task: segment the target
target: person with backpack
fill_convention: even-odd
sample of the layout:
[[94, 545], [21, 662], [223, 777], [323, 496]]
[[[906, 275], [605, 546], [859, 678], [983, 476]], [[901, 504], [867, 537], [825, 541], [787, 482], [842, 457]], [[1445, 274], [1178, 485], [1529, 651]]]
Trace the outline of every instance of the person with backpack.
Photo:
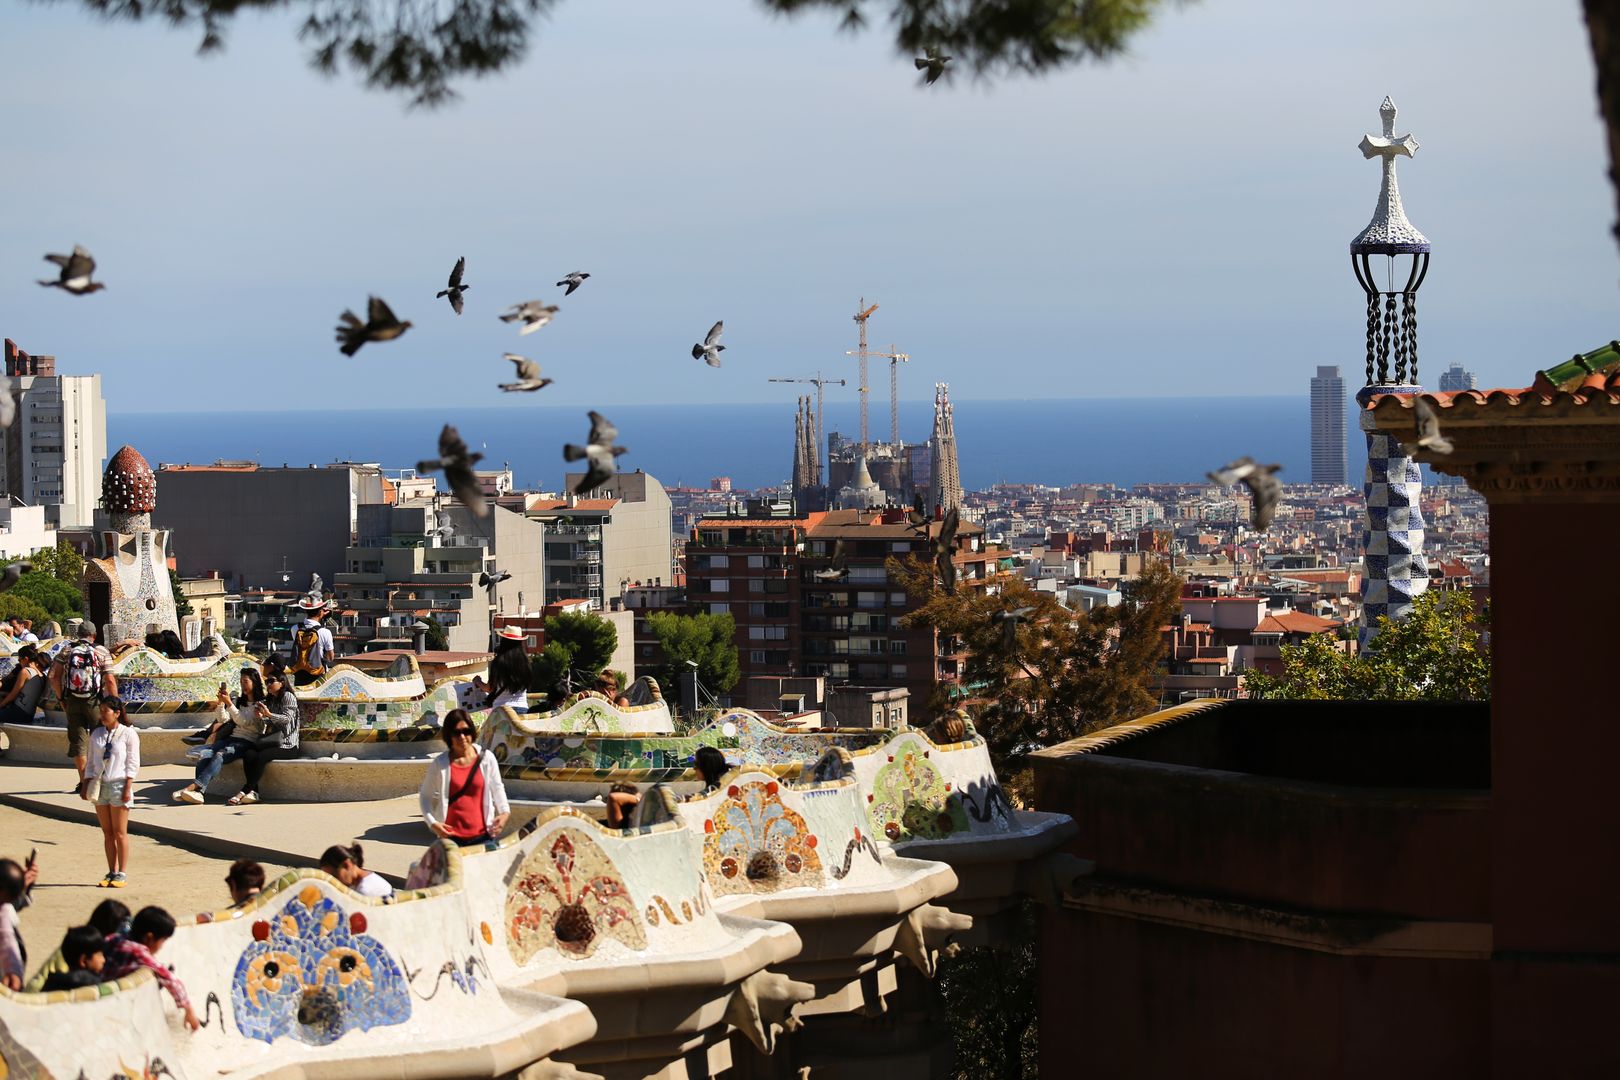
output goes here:
[[300, 599], [298, 606], [306, 615], [302, 624], [294, 630], [291, 668], [294, 678], [294, 686], [305, 686], [315, 683], [323, 676], [335, 654], [335, 645], [331, 631], [319, 621], [325, 615], [326, 603], [310, 594]]
[[116, 697], [118, 693], [117, 680], [111, 669], [111, 656], [105, 648], [97, 644], [95, 626], [87, 619], [80, 623], [74, 644], [60, 651], [51, 668], [50, 685], [64, 712], [68, 736], [67, 754], [73, 759], [78, 776], [74, 794], [82, 789], [86, 765], [86, 735], [100, 725], [99, 704], [103, 696]]

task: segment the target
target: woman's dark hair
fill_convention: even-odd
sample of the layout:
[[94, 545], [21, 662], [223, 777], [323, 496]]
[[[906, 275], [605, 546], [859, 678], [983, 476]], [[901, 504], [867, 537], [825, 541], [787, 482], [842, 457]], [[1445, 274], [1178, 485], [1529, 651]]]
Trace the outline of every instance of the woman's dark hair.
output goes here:
[[528, 693], [531, 679], [530, 662], [522, 641], [502, 639], [489, 666], [490, 700], [504, 693]]
[[290, 679], [287, 674], [285, 665], [278, 655], [273, 654], [265, 660], [262, 666], [262, 680], [266, 685], [273, 679], [280, 680], [281, 691], [272, 699], [267, 690], [263, 699], [269, 705], [279, 709], [284, 706], [288, 697], [293, 695]]
[[473, 729], [473, 739], [477, 738], [477, 725], [472, 719], [468, 711], [463, 708], [455, 708], [446, 713], [441, 724], [441, 738], [448, 747], [451, 743], [451, 734], [459, 724], [465, 723]]
[[347, 845], [335, 844], [326, 849], [320, 857], [319, 865], [322, 870], [332, 872], [340, 868], [346, 862], [351, 861], [358, 867], [364, 870], [363, 851], [361, 845], [357, 841]]
[[14, 904], [22, 895], [26, 888], [25, 872], [23, 867], [13, 859], [0, 859], [0, 897]]
[[148, 935], [159, 941], [165, 940], [172, 936], [176, 927], [176, 920], [164, 909], [157, 906], [148, 906], [143, 908], [134, 916], [127, 936], [137, 943], [143, 943]]
[[181, 659], [186, 657], [186, 650], [183, 642], [174, 630], [164, 630], [157, 635], [158, 641], [156, 648], [164, 654], [168, 659]]
[[241, 670], [243, 676], [249, 679], [251, 685], [251, 689], [248, 695], [238, 695], [238, 703], [251, 703], [263, 700], [265, 696], [264, 687], [264, 681], [259, 671], [249, 667], [245, 667]]
[[125, 703], [122, 698], [112, 695], [103, 695], [99, 701], [99, 706], [103, 708], [112, 708], [118, 715], [119, 723], [126, 726], [130, 724]]
[[70, 969], [78, 968], [84, 960], [96, 953], [105, 951], [105, 935], [93, 925], [85, 925], [71, 928], [66, 931], [60, 949], [63, 959]]
[[101, 902], [96, 906], [89, 917], [89, 924], [105, 936], [111, 936], [118, 933], [124, 932], [131, 917], [131, 913], [128, 907], [120, 901], [109, 899]]
[[714, 747], [705, 745], [697, 748], [694, 757], [694, 767], [703, 779], [706, 787], [715, 787], [727, 769], [727, 762], [723, 752]]
[[25, 665], [37, 662], [39, 658], [38, 650], [31, 644], [25, 644], [15, 654], [16, 662], [12, 669], [0, 681], [0, 694], [9, 693], [21, 676]]
[[262, 890], [266, 876], [264, 869], [258, 862], [244, 859], [232, 863], [225, 880], [239, 891]]

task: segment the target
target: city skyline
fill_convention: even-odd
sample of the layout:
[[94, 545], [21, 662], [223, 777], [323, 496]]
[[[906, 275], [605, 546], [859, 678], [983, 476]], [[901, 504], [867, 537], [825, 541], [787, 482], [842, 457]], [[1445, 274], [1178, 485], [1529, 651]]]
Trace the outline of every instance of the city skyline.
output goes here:
[[[561, 404], [764, 400], [768, 376], [854, 375], [852, 315], [861, 296], [880, 302], [870, 339], [909, 351], [902, 398], [946, 380], [959, 401], [1038, 396], [1062, 379], [1087, 396], [1128, 397], [1155, 390], [1132, 356], [1197, 335], [1200, 362], [1159, 361], [1154, 376], [1208, 397], [1252, 392], [1305, 374], [1299, 342], [1352, 369], [1362, 311], [1343, 250], [1372, 207], [1378, 175], [1354, 148], [1389, 92], [1424, 148], [1401, 174], [1409, 209], [1435, 241], [1436, 271], [1425, 291], [1423, 379], [1461, 359], [1488, 385], [1510, 385], [1548, 330], [1512, 313], [1539, 310], [1577, 341], [1611, 338], [1611, 215], [1588, 45], [1578, 14], [1526, 22], [1506, 5], [1306, 13], [1282, 21], [1265, 5], [1238, 3], [1167, 10], [1122, 61], [1036, 79], [960, 80], [924, 91], [881, 34], [839, 36], [828, 19], [773, 20], [748, 7], [674, 12], [654, 4], [571, 4], [544, 22], [531, 59], [511, 74], [464, 86], [464, 100], [437, 112], [409, 112], [395, 99], [308, 74], [281, 15], [232, 26], [223, 57], [196, 59], [190, 32], [99, 22], [68, 6], [16, 9], [17, 140], [34, 148], [0, 179], [0, 192], [33, 212], [11, 232], [15, 263], [0, 285], [1, 333], [75, 371], [104, 370], [113, 409], [398, 406], [422, 402], [424, 380], [448, 406], [495, 404], [503, 350], [521, 344], [493, 313], [531, 295], [562, 301], [556, 323], [522, 343], [558, 382], [540, 396]], [[343, 360], [330, 339], [335, 315], [375, 292], [416, 325], [406, 337]], [[39, 256], [77, 241], [96, 253], [108, 291], [80, 299], [38, 289]], [[1518, 219], [1533, 199], [1539, 224], [1516, 242], [1517, 277], [1492, 266], [1498, 221]], [[725, 368], [697, 371], [686, 352], [715, 318], [727, 320]], [[462, 254], [472, 287], [462, 319], [432, 296]], [[1499, 152], [1503, 130], [1531, 130], [1560, 168]], [[69, 50], [94, 77], [51, 92], [53, 59]], [[1415, 70], [1376, 28], [1393, 23], [1430, 62]], [[576, 268], [594, 276], [567, 301], [550, 283]], [[215, 376], [222, 368], [264, 375], [229, 393]], [[137, 79], [165, 109], [107, 89]], [[631, 375], [604, 393], [592, 374], [605, 364]], [[1447, 72], [1484, 67], [1496, 78], [1464, 86]], [[1256, 335], [1256, 289], [1264, 293], [1267, 331]], [[844, 183], [853, 162], [872, 182]]]

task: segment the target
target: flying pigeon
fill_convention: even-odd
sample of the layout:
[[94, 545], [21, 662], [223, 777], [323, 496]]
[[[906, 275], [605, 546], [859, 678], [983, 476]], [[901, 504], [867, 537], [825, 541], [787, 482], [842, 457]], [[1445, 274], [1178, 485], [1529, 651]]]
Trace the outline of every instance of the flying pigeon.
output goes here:
[[845, 580], [848, 576], [844, 541], [840, 539], [835, 542], [829, 567], [814, 572], [812, 576], [816, 580], [822, 582], [829, 582]]
[[1447, 455], [1453, 452], [1454, 446], [1452, 442], [1441, 434], [1438, 417], [1433, 408], [1423, 397], [1416, 397], [1414, 401], [1414, 411], [1417, 424], [1417, 446], [1430, 449], [1441, 455]]
[[540, 390], [554, 382], [552, 378], [541, 378], [541, 367], [536, 362], [517, 354], [505, 353], [503, 357], [515, 364], [517, 382], [498, 384], [500, 390], [507, 392], [531, 392]]
[[1281, 482], [1273, 475], [1281, 469], [1280, 464], [1258, 465], [1252, 458], [1245, 456], [1216, 471], [1207, 474], [1212, 481], [1224, 487], [1241, 481], [1253, 495], [1252, 526], [1258, 531], [1264, 532], [1271, 522], [1281, 495]]
[[521, 321], [523, 325], [519, 335], [527, 335], [549, 324], [559, 309], [553, 305], [547, 305], [541, 300], [530, 300], [510, 307], [506, 313], [499, 316], [501, 321], [510, 323]]
[[453, 494], [468, 510], [478, 517], [488, 516], [489, 509], [481, 487], [473, 471], [473, 466], [483, 458], [483, 453], [471, 453], [453, 425], [445, 424], [439, 438], [439, 458], [417, 462], [418, 473], [427, 473], [443, 469]]
[[479, 585], [487, 590], [493, 596], [497, 586], [512, 577], [511, 572], [506, 570], [498, 570], [494, 572], [481, 572], [479, 578]]
[[340, 350], [345, 356], [353, 356], [367, 342], [386, 342], [397, 338], [412, 326], [412, 322], [399, 320], [384, 301], [374, 295], [368, 299], [368, 317], [364, 323], [349, 310], [345, 310], [340, 317], [340, 323], [336, 329], [336, 340], [342, 343]]
[[33, 564], [25, 562], [15, 562], [5, 566], [3, 572], [0, 572], [0, 592], [4, 592], [12, 588], [18, 581], [23, 574], [33, 572]]
[[907, 527], [912, 531], [920, 535], [926, 535], [927, 525], [930, 519], [926, 511], [924, 496], [918, 492], [914, 497], [912, 508], [906, 512]]
[[446, 289], [440, 291], [436, 294], [436, 298], [448, 297], [454, 312], [459, 316], [463, 310], [463, 294], [471, 285], [462, 285], [462, 279], [465, 267], [465, 256], [459, 258], [449, 276]]
[[0, 428], [9, 427], [15, 418], [16, 406], [12, 391], [0, 389]]
[[926, 50], [925, 57], [913, 59], [916, 70], [925, 72], [923, 77], [925, 85], [932, 85], [943, 75], [947, 64], [952, 60], [951, 56], [939, 54], [936, 49], [930, 48]]
[[940, 523], [940, 531], [932, 541], [932, 556], [935, 563], [943, 589], [948, 594], [955, 594], [958, 572], [954, 561], [955, 539], [959, 524], [959, 512], [954, 508], [945, 513]]
[[616, 428], [601, 414], [591, 410], [588, 414], [592, 424], [587, 444], [583, 447], [573, 444], [566, 444], [563, 449], [563, 455], [566, 461], [572, 462], [584, 459], [589, 462], [588, 470], [574, 489], [575, 494], [581, 494], [600, 486], [616, 473], [616, 457], [626, 452], [626, 448], [613, 445], [618, 433]]
[[322, 597], [324, 592], [324, 584], [322, 578], [317, 572], [312, 575], [311, 583], [308, 591], [309, 595], [318, 599]]
[[1036, 609], [1032, 606], [1024, 606], [1008, 610], [997, 612], [991, 616], [991, 621], [1001, 625], [1003, 633], [1003, 646], [1010, 655], [1017, 652], [1016, 632], [1018, 624], [1033, 614]]
[[555, 283], [559, 287], [566, 286], [565, 297], [572, 294], [585, 280], [591, 277], [591, 273], [575, 271], [568, 274], [561, 280]]
[[46, 287], [57, 287], [76, 295], [85, 295], [105, 288], [105, 284], [90, 281], [96, 267], [95, 259], [83, 246], [75, 245], [71, 255], [47, 254], [44, 259], [62, 268], [56, 281], [38, 281], [39, 285]]
[[692, 358], [702, 358], [710, 367], [721, 367], [721, 361], [718, 354], [726, 349], [726, 346], [717, 344], [724, 330], [723, 321], [717, 321], [708, 333], [703, 343], [693, 345], [692, 350]]

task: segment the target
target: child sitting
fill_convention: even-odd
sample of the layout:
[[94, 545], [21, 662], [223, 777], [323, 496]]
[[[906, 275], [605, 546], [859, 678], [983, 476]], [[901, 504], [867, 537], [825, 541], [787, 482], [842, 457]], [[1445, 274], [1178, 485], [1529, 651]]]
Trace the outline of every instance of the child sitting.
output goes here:
[[69, 928], [64, 937], [59, 950], [68, 970], [55, 972], [47, 977], [41, 988], [43, 992], [74, 989], [99, 984], [105, 963], [105, 940], [103, 934], [92, 925]]
[[183, 983], [166, 967], [156, 960], [155, 955], [173, 934], [176, 924], [172, 916], [161, 907], [147, 906], [136, 914], [127, 935], [116, 936], [107, 943], [105, 964], [101, 974], [102, 981], [114, 981], [144, 968], [150, 969], [184, 1013], [184, 1020], [189, 1030], [196, 1031], [201, 1027]]
[[[94, 929], [105, 939], [128, 931], [131, 917], [129, 907], [116, 900], [109, 899], [101, 902], [93, 909], [88, 921], [88, 926]], [[53, 975], [72, 970], [60, 947], [52, 956], [48, 958], [23, 987], [26, 992], [42, 992], [46, 981]]]

